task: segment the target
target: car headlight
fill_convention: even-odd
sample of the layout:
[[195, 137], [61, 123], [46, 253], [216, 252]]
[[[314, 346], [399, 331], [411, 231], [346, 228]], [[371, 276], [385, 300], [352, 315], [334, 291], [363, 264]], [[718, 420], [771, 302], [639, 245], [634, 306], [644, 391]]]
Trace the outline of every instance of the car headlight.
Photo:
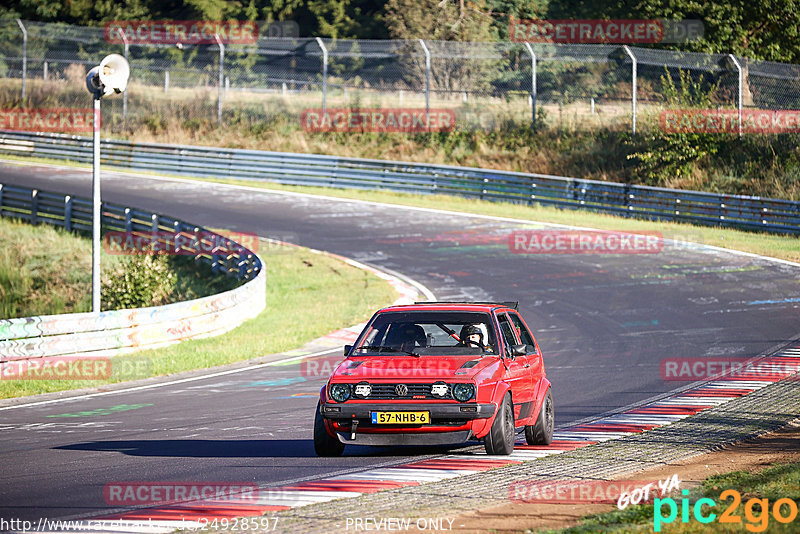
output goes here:
[[475, 388], [473, 384], [469, 383], [459, 383], [454, 385], [452, 390], [454, 398], [460, 402], [465, 402], [469, 400], [474, 396], [475, 392]]
[[349, 384], [335, 383], [330, 386], [330, 394], [331, 398], [337, 402], [344, 402], [350, 398], [351, 394], [351, 388]]

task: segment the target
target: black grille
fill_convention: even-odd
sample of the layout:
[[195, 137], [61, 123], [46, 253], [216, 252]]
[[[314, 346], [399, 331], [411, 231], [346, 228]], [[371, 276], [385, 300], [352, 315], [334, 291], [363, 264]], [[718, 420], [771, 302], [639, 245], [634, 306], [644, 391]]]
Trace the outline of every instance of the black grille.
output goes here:
[[398, 383], [388, 384], [379, 384], [371, 383], [371, 394], [365, 398], [370, 399], [384, 400], [393, 399], [406, 399], [410, 400], [417, 399], [452, 399], [451, 387], [447, 384], [447, 394], [443, 396], [432, 395], [430, 391], [432, 384], [404, 384], [408, 390], [407, 394], [403, 396], [398, 395], [395, 389]]

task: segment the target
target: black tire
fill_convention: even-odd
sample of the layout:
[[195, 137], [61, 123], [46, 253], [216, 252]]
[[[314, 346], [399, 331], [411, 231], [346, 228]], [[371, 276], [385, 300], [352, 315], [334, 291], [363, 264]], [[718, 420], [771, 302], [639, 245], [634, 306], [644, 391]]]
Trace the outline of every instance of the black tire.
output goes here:
[[484, 439], [484, 444], [487, 455], [508, 455], [513, 453], [515, 437], [514, 417], [510, 394], [506, 393], [501, 403], [489, 433]]
[[314, 423], [314, 448], [317, 455], [323, 457], [329, 457], [342, 456], [345, 445], [328, 433], [325, 427], [324, 420], [320, 412], [320, 405], [318, 402]]
[[525, 432], [526, 442], [530, 445], [547, 445], [552, 444], [554, 428], [554, 406], [551, 391], [548, 389], [540, 411], [539, 416], [535, 425], [529, 425], [525, 427]]

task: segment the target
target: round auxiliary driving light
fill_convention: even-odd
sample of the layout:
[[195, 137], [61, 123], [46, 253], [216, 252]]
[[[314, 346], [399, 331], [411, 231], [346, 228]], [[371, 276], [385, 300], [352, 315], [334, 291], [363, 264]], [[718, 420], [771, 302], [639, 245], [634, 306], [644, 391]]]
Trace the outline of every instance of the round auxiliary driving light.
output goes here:
[[458, 383], [453, 386], [453, 394], [454, 398], [460, 402], [465, 402], [471, 399], [475, 393], [475, 389], [473, 384], [467, 383]]
[[330, 386], [330, 394], [331, 398], [337, 402], [344, 402], [350, 398], [351, 392], [351, 388], [349, 384], [336, 383]]
[[449, 389], [446, 383], [440, 381], [432, 384], [430, 393], [435, 396], [443, 398], [448, 395]]
[[371, 386], [368, 382], [363, 382], [355, 385], [354, 392], [355, 396], [364, 398], [368, 397], [371, 393]]

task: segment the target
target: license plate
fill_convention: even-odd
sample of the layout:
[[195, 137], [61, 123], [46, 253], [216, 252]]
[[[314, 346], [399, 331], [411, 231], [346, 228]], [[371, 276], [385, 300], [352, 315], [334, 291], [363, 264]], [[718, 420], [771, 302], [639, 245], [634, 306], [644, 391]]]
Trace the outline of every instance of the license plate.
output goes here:
[[430, 423], [430, 416], [428, 411], [420, 412], [402, 411], [404, 412], [371, 412], [371, 422], [374, 424], [425, 424]]

